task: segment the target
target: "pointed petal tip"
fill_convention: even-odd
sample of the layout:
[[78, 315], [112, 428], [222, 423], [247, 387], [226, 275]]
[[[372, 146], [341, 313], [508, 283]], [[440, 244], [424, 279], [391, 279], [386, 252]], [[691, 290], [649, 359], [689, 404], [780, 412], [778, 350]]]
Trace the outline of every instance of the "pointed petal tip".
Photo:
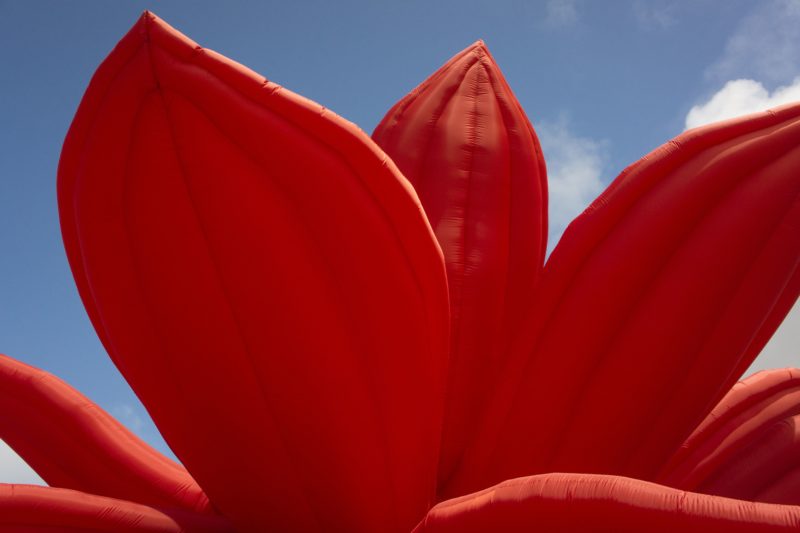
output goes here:
[[485, 42], [483, 39], [478, 39], [464, 50], [464, 53], [468, 53], [473, 52], [479, 57], [484, 56], [492, 57]]

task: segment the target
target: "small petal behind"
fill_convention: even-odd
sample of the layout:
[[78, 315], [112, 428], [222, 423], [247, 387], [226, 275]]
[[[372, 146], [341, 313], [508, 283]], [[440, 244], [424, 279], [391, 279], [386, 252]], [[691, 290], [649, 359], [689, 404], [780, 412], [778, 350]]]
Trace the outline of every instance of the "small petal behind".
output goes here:
[[526, 116], [485, 45], [479, 41], [458, 54], [394, 106], [374, 131], [373, 138], [393, 159], [415, 187], [446, 258], [451, 308], [451, 356], [440, 476], [444, 482], [455, 469], [475, 430], [474, 419], [483, 407], [502, 368], [507, 343], [519, 326], [543, 265], [547, 230], [547, 191], [545, 166], [539, 142]]

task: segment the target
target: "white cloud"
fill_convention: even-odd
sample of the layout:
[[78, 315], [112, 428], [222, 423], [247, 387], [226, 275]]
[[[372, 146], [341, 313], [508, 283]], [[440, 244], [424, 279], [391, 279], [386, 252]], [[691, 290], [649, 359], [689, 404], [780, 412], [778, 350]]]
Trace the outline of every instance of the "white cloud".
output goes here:
[[0, 483], [32, 484], [39, 485], [46, 485], [42, 479], [9, 447], [4, 441], [0, 440]]
[[685, 123], [686, 129], [705, 124], [767, 109], [791, 102], [800, 100], [800, 77], [796, 77], [791, 84], [779, 87], [770, 93], [761, 82], [749, 79], [741, 79], [729, 81], [706, 102], [693, 107], [686, 116]]
[[144, 421], [134, 408], [128, 404], [121, 404], [112, 409], [112, 413], [114, 417], [135, 433], [139, 433], [144, 427]]
[[754, 10], [745, 17], [727, 43], [722, 57], [707, 70], [708, 77], [718, 81], [740, 78], [754, 78], [772, 84], [784, 84], [795, 78], [800, 70], [800, 0], [771, 0], [754, 3]]
[[561, 28], [574, 25], [578, 19], [578, 13], [576, 4], [576, 0], [548, 0], [545, 9], [545, 13], [544, 22], [546, 26], [557, 28]]
[[568, 121], [563, 117], [555, 122], [540, 122], [535, 125], [543, 149], [548, 170], [549, 200], [549, 223], [548, 252], [554, 247], [567, 225], [590, 204], [604, 188], [602, 175], [608, 161], [607, 142], [576, 136], [570, 131]]

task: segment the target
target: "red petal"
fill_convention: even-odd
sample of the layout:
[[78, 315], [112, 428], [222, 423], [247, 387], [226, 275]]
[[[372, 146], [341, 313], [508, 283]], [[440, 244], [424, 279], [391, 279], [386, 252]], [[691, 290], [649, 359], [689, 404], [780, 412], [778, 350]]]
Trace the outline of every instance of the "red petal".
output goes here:
[[147, 12], [100, 67], [89, 87], [65, 143], [59, 174], [59, 205], [66, 248], [83, 300], [110, 354], [150, 412], [169, 444], [219, 509], [244, 530], [408, 530], [426, 510], [433, 497], [446, 365], [448, 307], [443, 260], [414, 192], [390, 160], [354, 125], [211, 51], [205, 50]]
[[5, 440], [50, 486], [61, 487], [153, 505], [187, 508], [199, 512], [211, 511], [207, 497], [185, 469], [146, 444], [90, 400], [54, 376], [0, 354], [0, 439]]
[[545, 268], [526, 337], [518, 343], [506, 373], [509, 378], [493, 406], [456, 492], [520, 475], [552, 471], [577, 471], [617, 474], [650, 480], [747, 367], [796, 300], [800, 287], [798, 269], [800, 249], [800, 104], [688, 132], [629, 167], [568, 229]]
[[635, 479], [621, 477], [584, 474], [547, 474], [506, 481], [483, 491], [443, 502], [434, 507], [414, 531], [435, 533], [454, 532], [463, 533], [492, 531], [601, 532], [679, 532], [683, 533], [796, 531], [800, 524], [800, 508], [737, 500], [682, 491]]
[[0, 484], [0, 527], [3, 531], [30, 532], [74, 531], [79, 532], [93, 531], [102, 532], [200, 532], [234, 531], [225, 519], [217, 516], [196, 514], [183, 510], [158, 509], [137, 503], [65, 489], [23, 485]]
[[800, 397], [800, 369], [785, 369], [760, 372], [735, 385], [674, 456], [659, 478], [659, 482], [687, 490], [737, 498], [775, 503], [800, 504]]
[[451, 353], [441, 473], [446, 477], [458, 461], [474, 429], [474, 418], [484, 404], [491, 384], [501, 365], [501, 355], [511, 333], [517, 329], [542, 266], [546, 247], [547, 217], [546, 171], [539, 143], [529, 121], [484, 44], [479, 41], [461, 52], [400, 101], [388, 113], [372, 135], [416, 188], [444, 253], [447, 267], [451, 307]]

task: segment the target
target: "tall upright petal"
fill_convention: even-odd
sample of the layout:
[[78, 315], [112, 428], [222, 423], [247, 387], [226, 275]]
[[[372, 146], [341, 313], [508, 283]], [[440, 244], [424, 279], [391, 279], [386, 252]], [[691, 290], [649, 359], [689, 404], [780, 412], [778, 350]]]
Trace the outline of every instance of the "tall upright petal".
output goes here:
[[413, 190], [394, 165], [365, 134], [350, 123], [210, 50], [205, 50], [151, 14], [146, 12], [99, 68], [86, 92], [64, 145], [59, 172], [59, 207], [66, 250], [84, 303], [111, 356], [148, 409], [169, 444], [221, 512], [245, 530], [299, 530], [408, 531], [427, 509], [434, 494], [444, 389], [449, 315], [443, 258]]
[[745, 533], [796, 531], [800, 526], [800, 508], [796, 507], [737, 500], [677, 490], [641, 480], [614, 476], [579, 474], [545, 474], [509, 480], [479, 492], [443, 502], [434, 507], [413, 533], [466, 533], [492, 531], [515, 532], [572, 532], [637, 533], [645, 531], [652, 533], [706, 533], [710, 532]]
[[146, 444], [90, 400], [55, 376], [0, 354], [0, 437], [17, 453], [51, 486], [60, 487], [152, 505], [187, 508], [199, 512], [211, 512], [207, 496], [184, 468]]
[[196, 514], [186, 510], [167, 509], [152, 507], [138, 503], [91, 494], [69, 489], [24, 485], [0, 484], [0, 530], [8, 532], [30, 533], [63, 532], [153, 533], [234, 532], [231, 524], [223, 517], [206, 514]]
[[800, 505], [800, 369], [780, 369], [760, 372], [736, 384], [674, 455], [659, 477], [659, 482], [691, 491], [765, 502]]
[[748, 366], [796, 300], [800, 286], [800, 196], [800, 108], [799, 104], [686, 132], [626, 169], [583, 214], [572, 223], [546, 265], [526, 334], [515, 347], [502, 388], [480, 434], [482, 440], [473, 449], [456, 493], [514, 476], [552, 471], [586, 471], [651, 479]]
[[547, 232], [547, 192], [545, 164], [535, 132], [484, 43], [480, 41], [459, 53], [399, 102], [387, 114], [372, 135], [376, 142], [385, 150], [415, 187], [444, 253], [447, 268], [451, 308], [451, 353], [442, 456], [442, 476], [446, 478], [456, 465], [474, 430], [474, 418], [485, 402], [491, 385], [498, 375], [508, 338], [518, 328], [543, 264]]

